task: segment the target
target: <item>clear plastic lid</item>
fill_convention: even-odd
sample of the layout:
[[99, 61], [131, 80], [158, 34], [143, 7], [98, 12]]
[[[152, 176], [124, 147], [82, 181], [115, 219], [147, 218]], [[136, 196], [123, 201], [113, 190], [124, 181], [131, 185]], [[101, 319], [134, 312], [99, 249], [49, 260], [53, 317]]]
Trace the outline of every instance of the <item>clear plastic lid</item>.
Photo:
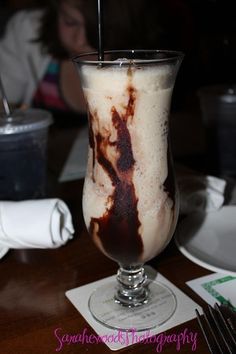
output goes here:
[[18, 134], [23, 133], [30, 132], [41, 129], [46, 128], [53, 123], [52, 115], [48, 111], [37, 109], [29, 109], [25, 111], [19, 110], [14, 111], [11, 116], [6, 118], [3, 114], [0, 114], [0, 135], [13, 134]]

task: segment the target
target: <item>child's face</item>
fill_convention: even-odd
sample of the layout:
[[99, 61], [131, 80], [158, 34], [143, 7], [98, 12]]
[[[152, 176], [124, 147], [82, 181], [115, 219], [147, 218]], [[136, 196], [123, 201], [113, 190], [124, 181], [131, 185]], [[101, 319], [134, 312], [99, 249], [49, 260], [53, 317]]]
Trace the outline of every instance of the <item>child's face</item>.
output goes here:
[[79, 54], [82, 52], [90, 51], [92, 49], [89, 45], [86, 37], [86, 33], [84, 19], [80, 11], [73, 7], [69, 5], [64, 1], [62, 1], [59, 10], [58, 27], [60, 40], [66, 51], [68, 51], [69, 55], [74, 55]]

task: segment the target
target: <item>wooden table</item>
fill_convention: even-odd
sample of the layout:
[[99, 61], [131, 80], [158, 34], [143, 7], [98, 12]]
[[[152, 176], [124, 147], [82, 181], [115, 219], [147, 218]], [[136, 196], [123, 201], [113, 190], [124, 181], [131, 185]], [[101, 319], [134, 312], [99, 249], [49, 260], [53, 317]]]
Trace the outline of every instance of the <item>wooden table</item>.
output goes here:
[[[83, 181], [77, 181], [68, 183], [58, 184], [56, 180], [57, 175], [55, 172], [63, 163], [66, 153], [75, 136], [74, 131], [64, 129], [59, 132], [52, 131], [50, 135], [49, 148], [49, 173], [55, 177], [50, 180], [51, 187], [49, 196], [61, 197], [68, 205], [72, 213], [75, 229], [75, 238], [61, 248], [54, 250], [12, 250], [0, 261], [0, 354], [40, 354], [55, 353], [59, 344], [54, 332], [57, 328], [61, 328], [63, 334], [81, 334], [86, 327], [89, 334], [96, 334], [65, 296], [67, 290], [86, 284], [114, 274], [117, 270], [117, 264], [108, 259], [95, 247], [87, 233], [84, 226], [81, 209], [81, 200]], [[160, 256], [148, 263], [199, 304], [205, 306], [204, 302], [184, 283], [189, 280], [211, 273], [191, 262], [180, 253], [173, 240]], [[107, 353], [111, 352], [105, 344], [85, 344], [77, 344], [65, 345], [60, 353]], [[195, 319], [168, 331], [167, 334], [182, 333], [186, 327], [189, 331], [197, 332], [197, 344], [196, 353], [209, 353], [197, 323]], [[116, 353], [156, 353], [156, 344], [138, 344], [119, 351]], [[163, 352], [168, 353], [176, 353], [175, 343], [164, 345]], [[192, 352], [190, 344], [186, 344], [181, 347], [181, 353], [188, 353]]]

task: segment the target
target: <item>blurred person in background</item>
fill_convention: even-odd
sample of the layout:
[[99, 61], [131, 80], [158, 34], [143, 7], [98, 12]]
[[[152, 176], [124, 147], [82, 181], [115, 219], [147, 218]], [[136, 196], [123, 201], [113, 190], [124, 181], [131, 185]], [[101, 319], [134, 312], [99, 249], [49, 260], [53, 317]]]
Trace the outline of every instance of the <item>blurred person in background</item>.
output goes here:
[[[38, 108], [43, 108], [52, 112], [57, 119], [71, 119], [75, 113], [77, 122], [85, 121], [85, 104], [78, 76], [72, 63], [69, 58], [80, 53], [93, 50], [87, 39], [84, 10], [85, 4], [89, 0], [71, 0], [53, 1], [49, 0], [48, 5], [40, 9], [29, 9], [20, 11], [14, 14], [9, 20], [0, 44], [0, 63], [2, 79], [4, 84], [7, 97], [10, 102], [17, 106], [25, 105]], [[96, 7], [94, 10], [96, 15]], [[91, 4], [95, 1], [90, 1]]]

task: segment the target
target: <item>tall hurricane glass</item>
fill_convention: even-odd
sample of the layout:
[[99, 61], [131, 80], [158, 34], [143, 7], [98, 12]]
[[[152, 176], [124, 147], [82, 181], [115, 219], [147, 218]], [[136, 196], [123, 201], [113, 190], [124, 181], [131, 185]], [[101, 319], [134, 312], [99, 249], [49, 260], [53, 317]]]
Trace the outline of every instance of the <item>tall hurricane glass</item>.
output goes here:
[[162, 284], [147, 278], [143, 265], [158, 254], [166, 247], [172, 236], [175, 229], [178, 215], [179, 203], [169, 142], [169, 115], [172, 93], [177, 73], [183, 57], [181, 53], [172, 51], [145, 50], [105, 51], [104, 61], [98, 61], [97, 53], [84, 54], [74, 59], [81, 78], [84, 94], [87, 102], [89, 126], [89, 148], [87, 169], [83, 194], [83, 214], [88, 231], [96, 245], [105, 255], [118, 263], [119, 267], [116, 280], [106, 283], [94, 291], [89, 300], [89, 308], [95, 319], [109, 327], [124, 330], [134, 329], [139, 330], [146, 330], [162, 324], [172, 316], [176, 307], [176, 300], [172, 291]]

